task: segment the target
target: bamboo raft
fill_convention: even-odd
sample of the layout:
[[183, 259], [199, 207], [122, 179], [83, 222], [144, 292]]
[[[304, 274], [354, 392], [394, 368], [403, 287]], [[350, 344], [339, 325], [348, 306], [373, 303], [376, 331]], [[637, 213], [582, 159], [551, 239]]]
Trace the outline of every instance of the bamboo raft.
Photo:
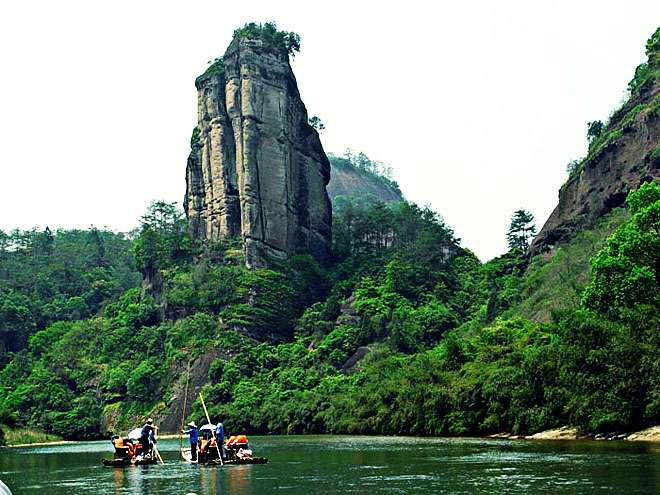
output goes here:
[[242, 458], [224, 459], [222, 460], [218, 458], [211, 459], [207, 461], [202, 461], [200, 462], [192, 460], [191, 450], [188, 448], [181, 448], [181, 456], [184, 461], [190, 464], [197, 464], [206, 466], [221, 465], [237, 465], [260, 464], [266, 464], [269, 460], [264, 457], [256, 457]]
[[[182, 436], [179, 434], [180, 452], [181, 456], [184, 461], [190, 464], [196, 464], [208, 466], [218, 465], [222, 466], [227, 465], [267, 464], [268, 459], [264, 457], [243, 456], [239, 457], [235, 451], [225, 452], [224, 447], [218, 446], [219, 442], [215, 435], [214, 427], [212, 423], [202, 394], [200, 392], [199, 397], [208, 423], [206, 424], [211, 427], [211, 437], [215, 445], [215, 451], [218, 457], [214, 457], [200, 461], [198, 452], [198, 461], [193, 461], [192, 456], [191, 449], [183, 446]], [[188, 381], [186, 381], [186, 385], [182, 410], [181, 427], [180, 431], [183, 431], [183, 426], [185, 419], [186, 407], [188, 391]], [[226, 453], [228, 458], [224, 459], [221, 450]], [[189, 376], [190, 370], [187, 371]]]
[[102, 465], [109, 467], [126, 467], [140, 465], [153, 465], [158, 464], [159, 460], [157, 458], [143, 459], [120, 458], [106, 459], [102, 459]]

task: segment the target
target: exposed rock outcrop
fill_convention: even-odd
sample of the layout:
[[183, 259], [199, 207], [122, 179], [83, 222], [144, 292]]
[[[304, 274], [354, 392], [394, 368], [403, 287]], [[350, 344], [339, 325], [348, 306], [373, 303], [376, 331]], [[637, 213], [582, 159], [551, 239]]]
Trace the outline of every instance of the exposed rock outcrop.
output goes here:
[[330, 165], [316, 130], [309, 125], [307, 111], [301, 99], [286, 51], [260, 39], [236, 36], [221, 59], [195, 81], [198, 92], [198, 124], [193, 134], [186, 175], [187, 188], [184, 205], [193, 237], [215, 241], [230, 236], [241, 236], [244, 244], [246, 263], [249, 267], [262, 267], [297, 253], [309, 253], [322, 263], [329, 259], [331, 232], [331, 207], [326, 188], [330, 178]]
[[[532, 255], [552, 249], [554, 245], [571, 240], [577, 232], [593, 227], [597, 220], [614, 208], [623, 206], [628, 192], [637, 188], [642, 182], [660, 178], [660, 78], [652, 74], [660, 73], [660, 55], [656, 38], [660, 36], [660, 29], [649, 41], [647, 48], [648, 62], [642, 72], [648, 73], [649, 77], [643, 78], [627, 103], [613, 115], [600, 137], [594, 140], [587, 156], [560, 190], [558, 204], [533, 242], [530, 249]], [[640, 77], [639, 68], [635, 78]]]
[[574, 427], [566, 426], [558, 428], [547, 430], [526, 437], [524, 437], [528, 439], [541, 440], [575, 440], [579, 438], [578, 429]]
[[660, 426], [653, 426], [646, 429], [629, 435], [625, 439], [629, 441], [654, 442], [660, 442]]
[[[211, 364], [217, 359], [229, 360], [230, 354], [219, 348], [212, 348], [190, 363], [190, 368], [176, 369], [177, 381], [172, 380], [171, 391], [173, 395], [169, 399], [167, 407], [154, 416], [158, 425], [163, 433], [174, 433], [179, 431], [182, 420], [190, 414], [193, 402], [197, 399], [202, 388], [208, 381], [208, 375]], [[183, 409], [185, 403], [185, 412]]]

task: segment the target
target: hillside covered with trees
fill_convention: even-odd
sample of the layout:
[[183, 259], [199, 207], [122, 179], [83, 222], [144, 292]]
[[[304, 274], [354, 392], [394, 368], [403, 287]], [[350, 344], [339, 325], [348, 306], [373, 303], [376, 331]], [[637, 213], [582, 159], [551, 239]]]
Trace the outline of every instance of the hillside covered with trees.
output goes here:
[[352, 203], [363, 205], [380, 201], [385, 202], [398, 202], [404, 199], [398, 184], [393, 180], [391, 167], [383, 162], [373, 160], [364, 153], [354, 153], [348, 148], [342, 157], [330, 153], [328, 157], [331, 165], [331, 179], [327, 189], [335, 211], [342, 208], [347, 204]]
[[[147, 415], [164, 414], [175, 399], [172, 387], [191, 369], [202, 365], [202, 356], [213, 354], [204, 389], [213, 415], [221, 417], [230, 431], [293, 433], [336, 432], [441, 435], [484, 434], [506, 431], [529, 433], [564, 424], [579, 425], [584, 432], [628, 431], [657, 423], [660, 412], [658, 351], [658, 223], [660, 216], [660, 185], [649, 183], [628, 198], [629, 216], [591, 261], [593, 275], [577, 305], [553, 313], [548, 321], [538, 322], [522, 317], [516, 307], [524, 302], [539, 270], [526, 270], [527, 260], [518, 249], [485, 264], [459, 245], [450, 229], [435, 213], [408, 203], [346, 208], [336, 218], [333, 266], [325, 270], [309, 257], [296, 257], [277, 269], [246, 270], [232, 242], [202, 247], [189, 242], [177, 210], [157, 202], [143, 219], [141, 233], [132, 245], [142, 274], [157, 270], [163, 278], [160, 291], [149, 294], [137, 288], [127, 290], [92, 318], [63, 320], [30, 331], [27, 348], [17, 351], [0, 373], [0, 398], [4, 417], [14, 424], [37, 428], [68, 438], [95, 438], [129, 425]], [[190, 417], [202, 418], [196, 403]]]

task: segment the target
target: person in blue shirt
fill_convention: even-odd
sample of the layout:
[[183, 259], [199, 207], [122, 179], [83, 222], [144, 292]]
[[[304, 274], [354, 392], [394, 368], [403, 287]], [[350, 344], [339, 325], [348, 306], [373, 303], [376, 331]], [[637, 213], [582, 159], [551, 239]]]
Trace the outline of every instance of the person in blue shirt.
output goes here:
[[191, 453], [191, 460], [196, 463], [198, 459], [197, 454], [197, 449], [199, 437], [198, 429], [194, 421], [187, 424], [190, 429], [181, 431], [185, 434], [189, 434], [190, 439]]
[[142, 449], [142, 453], [143, 457], [150, 453], [152, 446], [152, 438], [154, 438], [155, 432], [155, 428], [153, 425], [153, 418], [148, 418], [141, 431], [140, 442]]
[[216, 441], [223, 459], [225, 458], [224, 451], [224, 440], [225, 436], [224, 425], [220, 422], [218, 422], [215, 429], [215, 435]]

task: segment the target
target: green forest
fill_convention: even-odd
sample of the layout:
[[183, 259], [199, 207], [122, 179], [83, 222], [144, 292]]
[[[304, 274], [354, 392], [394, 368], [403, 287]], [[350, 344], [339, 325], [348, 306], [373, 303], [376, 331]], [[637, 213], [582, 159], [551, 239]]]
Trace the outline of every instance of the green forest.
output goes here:
[[[407, 201], [389, 202], [344, 197], [332, 216], [332, 259], [325, 266], [303, 253], [258, 269], [247, 269], [240, 237], [205, 243], [190, 237], [185, 214], [173, 203], [155, 200], [141, 218], [139, 228], [129, 236], [98, 229], [0, 232], [0, 442], [6, 433], [36, 431], [45, 438], [95, 439], [129, 429], [148, 417], [165, 418], [192, 372], [203, 369], [202, 390], [212, 417], [222, 420], [228, 432], [271, 434], [325, 433], [478, 436], [505, 432], [523, 435], [570, 424], [584, 434], [632, 432], [660, 422], [660, 183], [650, 178], [628, 194], [624, 207], [611, 209], [593, 228], [585, 229], [551, 251], [532, 256], [528, 249], [536, 231], [533, 217], [523, 209], [514, 213], [509, 231], [504, 231], [510, 251], [485, 263], [479, 260], [436, 212]], [[331, 156], [333, 166], [359, 171], [400, 192], [387, 166], [350, 152], [345, 158]], [[291, 55], [300, 49], [300, 38], [294, 33], [276, 31], [275, 24], [248, 24], [233, 36], [258, 36]], [[593, 156], [612, 143], [614, 133], [624, 129], [589, 123], [589, 155], [571, 165], [569, 182], [589, 167]], [[657, 76], [660, 28], [647, 44], [649, 63], [640, 65], [629, 88], [632, 95], [644, 90]], [[205, 422], [200, 402], [194, 402], [188, 419]], [[658, 148], [648, 160], [658, 160]]]
[[[203, 353], [216, 352], [204, 391], [213, 416], [222, 418], [229, 430], [253, 433], [368, 433], [434, 435], [480, 435], [499, 432], [531, 433], [555, 426], [573, 424], [585, 432], [632, 431], [660, 420], [659, 318], [660, 184], [648, 183], [629, 195], [626, 212], [614, 211], [604, 223], [619, 225], [590, 259], [590, 282], [569, 281], [582, 286], [577, 304], [558, 304], [547, 321], [537, 322], [524, 316], [540, 278], [545, 291], [566, 280], [552, 276], [566, 246], [547, 261], [527, 258], [519, 248], [484, 264], [460, 245], [450, 228], [432, 211], [407, 202], [347, 207], [336, 215], [333, 241], [335, 258], [331, 266], [322, 268], [308, 256], [294, 257], [276, 269], [246, 270], [238, 241], [200, 246], [189, 240], [182, 215], [172, 204], [156, 201], [142, 219], [139, 235], [132, 241], [106, 231], [16, 232], [2, 238], [2, 313], [6, 364], [0, 373], [1, 419], [9, 428], [30, 427], [70, 439], [99, 438], [113, 428], [124, 429], [145, 416], [161, 413], [172, 399], [171, 383]], [[143, 290], [136, 268], [145, 279], [162, 279]], [[580, 251], [599, 246], [579, 237]], [[200, 420], [203, 413], [196, 402], [190, 417]]]

